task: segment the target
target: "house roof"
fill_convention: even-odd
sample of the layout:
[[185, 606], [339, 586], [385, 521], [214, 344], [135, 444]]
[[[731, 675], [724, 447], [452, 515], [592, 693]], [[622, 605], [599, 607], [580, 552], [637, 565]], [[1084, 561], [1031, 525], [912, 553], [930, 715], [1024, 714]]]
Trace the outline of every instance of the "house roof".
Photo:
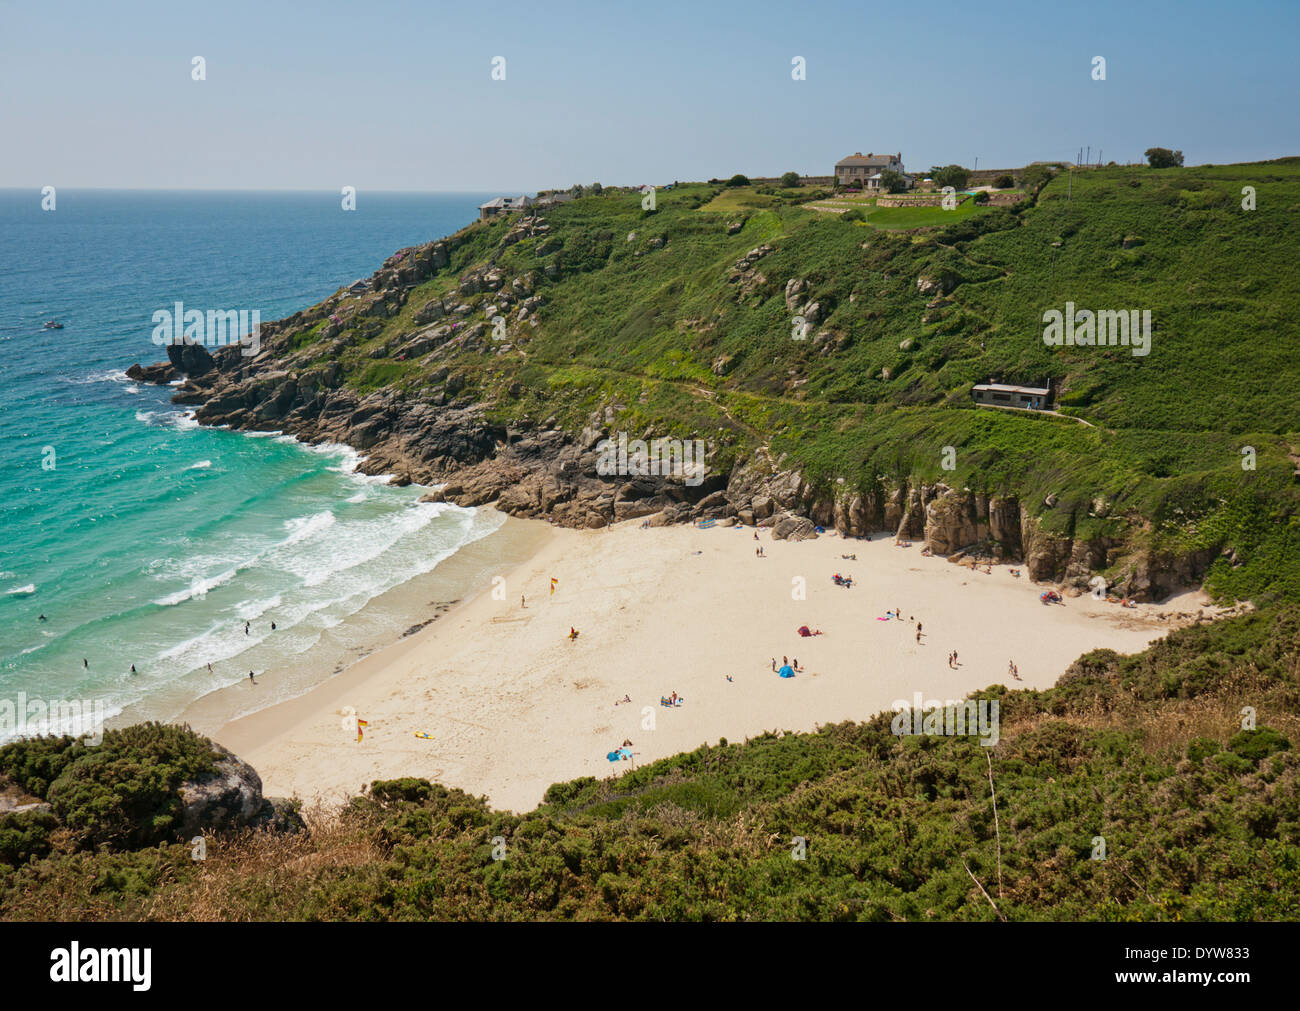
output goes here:
[[977, 384], [972, 387], [974, 391], [1006, 392], [1011, 393], [1020, 393], [1034, 396], [1047, 397], [1050, 393], [1050, 389], [995, 383]]
[[856, 165], [863, 165], [871, 167], [886, 167], [893, 161], [901, 162], [901, 152], [894, 154], [885, 154], [877, 155], [871, 152], [864, 156], [861, 152], [857, 152], [853, 155], [848, 156], [836, 163], [836, 167]]
[[530, 198], [521, 194], [520, 196], [508, 196], [498, 197], [485, 203], [480, 205], [480, 210], [497, 208], [501, 209], [521, 207], [526, 207], [532, 202]]

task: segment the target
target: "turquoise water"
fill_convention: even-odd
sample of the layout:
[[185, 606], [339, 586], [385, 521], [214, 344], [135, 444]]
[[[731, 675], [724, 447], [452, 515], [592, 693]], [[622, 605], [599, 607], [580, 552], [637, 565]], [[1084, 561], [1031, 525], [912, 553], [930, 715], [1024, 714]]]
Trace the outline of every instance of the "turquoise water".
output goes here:
[[[396, 249], [448, 234], [470, 221], [483, 194], [359, 194], [356, 212], [342, 212], [336, 194], [243, 194], [59, 191], [55, 212], [42, 211], [36, 191], [0, 191], [0, 664], [0, 698], [101, 699], [106, 712], [170, 718], [184, 702], [302, 654], [379, 594], [423, 571], [500, 524], [500, 516], [417, 502], [421, 489], [397, 489], [353, 472], [357, 455], [343, 447], [302, 447], [288, 438], [201, 428], [169, 400], [171, 390], [130, 382], [123, 370], [166, 357], [150, 340], [153, 312], [179, 302], [201, 309], [258, 308], [265, 322], [309, 305], [373, 270]], [[63, 321], [63, 330], [42, 331], [44, 319]]]

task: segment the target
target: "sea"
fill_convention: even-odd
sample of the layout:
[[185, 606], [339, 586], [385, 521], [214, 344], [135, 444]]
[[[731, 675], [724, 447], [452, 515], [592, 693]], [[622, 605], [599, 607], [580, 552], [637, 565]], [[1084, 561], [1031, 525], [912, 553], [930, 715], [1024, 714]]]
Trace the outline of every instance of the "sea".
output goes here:
[[[246, 693], [233, 717], [303, 692], [376, 645], [397, 636], [428, 602], [411, 600], [386, 610], [374, 606], [504, 523], [498, 512], [418, 502], [424, 490], [357, 473], [358, 454], [343, 445], [307, 447], [288, 436], [201, 427], [169, 398], [174, 390], [128, 380], [126, 368], [165, 359], [165, 349], [152, 342], [154, 312], [174, 308], [259, 311], [263, 322], [289, 315], [372, 273], [395, 250], [450, 234], [471, 221], [488, 193], [358, 194], [354, 210], [343, 210], [339, 193], [57, 190], [53, 210], [36, 189], [0, 191], [0, 699], [93, 700], [111, 721], [176, 718], [198, 699], [263, 674], [261, 693]], [[53, 718], [42, 728], [0, 723], [0, 738], [64, 728]]]

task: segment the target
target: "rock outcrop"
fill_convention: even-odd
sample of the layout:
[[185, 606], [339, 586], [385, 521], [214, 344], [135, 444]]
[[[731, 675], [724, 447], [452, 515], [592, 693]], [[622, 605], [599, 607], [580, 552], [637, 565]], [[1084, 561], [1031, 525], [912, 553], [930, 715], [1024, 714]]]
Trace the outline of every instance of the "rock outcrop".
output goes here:
[[181, 835], [187, 839], [205, 831], [218, 832], [244, 828], [261, 828], [290, 833], [304, 830], [306, 826], [290, 801], [263, 797], [261, 779], [252, 767], [222, 747], [214, 744], [214, 748], [224, 756], [216, 762], [216, 771], [201, 779], [184, 783], [179, 790], [184, 805]]

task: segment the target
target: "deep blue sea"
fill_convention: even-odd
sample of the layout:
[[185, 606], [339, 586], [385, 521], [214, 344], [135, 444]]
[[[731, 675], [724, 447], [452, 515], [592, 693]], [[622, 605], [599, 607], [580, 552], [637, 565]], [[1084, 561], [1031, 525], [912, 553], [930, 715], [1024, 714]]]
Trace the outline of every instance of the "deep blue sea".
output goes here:
[[[108, 716], [123, 711], [169, 719], [181, 703], [304, 652], [379, 594], [420, 573], [501, 523], [498, 515], [418, 503], [419, 488], [398, 489], [354, 473], [357, 455], [341, 447], [302, 447], [289, 438], [201, 428], [169, 400], [172, 390], [129, 382], [125, 368], [166, 358], [151, 340], [153, 313], [179, 302], [198, 309], [258, 309], [266, 322], [310, 305], [376, 268], [396, 249], [450, 234], [473, 219], [486, 194], [358, 194], [356, 211], [343, 211], [335, 193], [221, 193], [58, 190], [56, 210], [43, 211], [38, 190], [0, 192], [0, 696], [103, 700]], [[65, 324], [62, 330], [41, 329], [51, 318]]]

